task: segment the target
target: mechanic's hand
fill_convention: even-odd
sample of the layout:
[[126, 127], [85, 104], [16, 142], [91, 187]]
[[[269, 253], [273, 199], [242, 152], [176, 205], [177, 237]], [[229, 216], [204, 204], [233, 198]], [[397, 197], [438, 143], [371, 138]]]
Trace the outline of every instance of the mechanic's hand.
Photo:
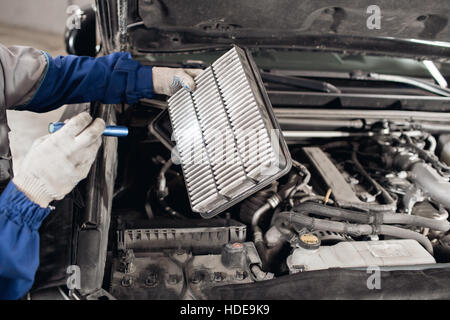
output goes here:
[[61, 199], [73, 189], [79, 181], [86, 177], [95, 159], [102, 140], [101, 136], [105, 128], [105, 122], [99, 118], [92, 122], [92, 118], [86, 111], [69, 120], [66, 125], [56, 132], [42, 137], [36, 140], [20, 166], [19, 170], [13, 179], [13, 183], [32, 201], [43, 207], [47, 207], [51, 201]]
[[191, 91], [195, 90], [195, 86], [194, 77], [201, 73], [204, 70], [198, 69], [183, 69], [177, 68], [157, 67], [153, 67], [152, 70], [153, 84], [155, 93], [160, 94], [171, 96], [181, 88]]

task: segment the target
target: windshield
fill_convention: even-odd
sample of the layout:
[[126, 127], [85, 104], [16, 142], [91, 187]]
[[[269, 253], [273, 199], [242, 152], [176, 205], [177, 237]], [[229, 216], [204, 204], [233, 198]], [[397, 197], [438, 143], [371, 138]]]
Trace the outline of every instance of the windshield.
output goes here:
[[[365, 73], [375, 73], [405, 76], [423, 78], [431, 78], [430, 74], [422, 61], [412, 59], [352, 54], [346, 54], [322, 52], [290, 51], [270, 49], [261, 49], [251, 49], [255, 60], [257, 64], [261, 69], [272, 70], [276, 69], [283, 70], [311, 71], [328, 72], [343, 72], [347, 73], [357, 71]], [[200, 62], [208, 65], [226, 51], [216, 51], [197, 53], [181, 53], [147, 54], [139, 56], [138, 59], [144, 62], [152, 63], [156, 62], [161, 63], [193, 63]], [[450, 64], [446, 63], [436, 63], [436, 65], [443, 75], [450, 75]]]

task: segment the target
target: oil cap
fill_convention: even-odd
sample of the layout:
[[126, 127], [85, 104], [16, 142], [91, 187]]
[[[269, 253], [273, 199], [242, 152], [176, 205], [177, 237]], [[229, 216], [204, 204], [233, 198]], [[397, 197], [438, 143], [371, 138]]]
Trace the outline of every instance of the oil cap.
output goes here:
[[223, 247], [221, 256], [221, 260], [223, 265], [229, 268], [241, 268], [245, 265], [246, 257], [246, 250], [243, 243], [236, 242], [234, 243], [228, 243]]
[[311, 250], [315, 250], [319, 248], [321, 243], [320, 239], [315, 235], [311, 233], [305, 233], [298, 236], [298, 245], [303, 248], [306, 249]]

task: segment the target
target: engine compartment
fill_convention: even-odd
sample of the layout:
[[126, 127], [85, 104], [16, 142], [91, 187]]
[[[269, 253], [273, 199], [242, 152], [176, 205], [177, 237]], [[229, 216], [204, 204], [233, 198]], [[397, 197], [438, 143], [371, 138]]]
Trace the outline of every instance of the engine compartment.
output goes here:
[[[400, 128], [390, 121], [379, 121], [373, 124], [371, 130], [360, 135], [338, 138], [314, 138], [302, 137], [288, 140], [293, 166], [290, 173], [212, 219], [201, 219], [198, 214], [191, 211], [180, 167], [172, 163], [169, 139], [164, 134], [170, 135], [170, 123], [161, 115], [162, 105], [150, 101], [122, 110], [121, 118], [134, 127], [129, 138], [119, 141], [119, 169], [116, 183], [108, 248], [109, 255], [104, 288], [119, 299], [208, 299], [218, 287], [245, 286], [320, 270], [354, 270], [376, 266], [405, 270], [439, 268], [450, 262], [449, 247], [448, 195], [450, 168], [441, 160], [446, 158], [447, 135], [431, 133], [413, 128]], [[148, 126], [158, 114], [158, 137], [151, 133]]]

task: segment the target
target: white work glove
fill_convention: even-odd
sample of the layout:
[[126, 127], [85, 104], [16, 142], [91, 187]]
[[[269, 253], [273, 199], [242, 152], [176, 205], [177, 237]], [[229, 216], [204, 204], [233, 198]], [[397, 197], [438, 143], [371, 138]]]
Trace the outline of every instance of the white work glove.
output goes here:
[[37, 139], [24, 159], [17, 173], [13, 179], [13, 183], [32, 201], [44, 208], [53, 200], [60, 200], [76, 186], [80, 180], [86, 178], [95, 158], [102, 141], [101, 137], [105, 127], [105, 122], [98, 117], [93, 123], [91, 117], [86, 111], [72, 118], [60, 129], [56, 132]]
[[177, 68], [157, 67], [153, 67], [152, 72], [154, 92], [158, 94], [162, 94], [170, 96], [177, 92], [181, 88], [191, 91], [195, 90], [195, 86], [194, 77], [201, 73], [204, 70], [198, 69], [183, 69]]

